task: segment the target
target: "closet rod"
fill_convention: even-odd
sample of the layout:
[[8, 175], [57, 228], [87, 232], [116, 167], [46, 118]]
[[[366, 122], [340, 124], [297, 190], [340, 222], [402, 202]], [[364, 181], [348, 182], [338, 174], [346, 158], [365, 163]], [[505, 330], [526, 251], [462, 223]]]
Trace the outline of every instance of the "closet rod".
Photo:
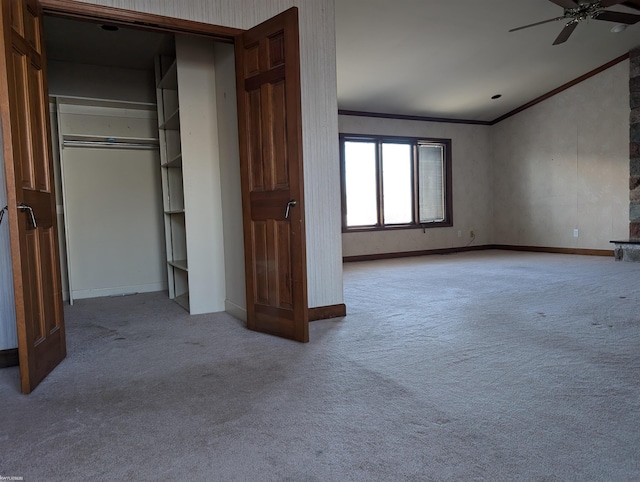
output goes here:
[[142, 143], [134, 142], [119, 142], [99, 141], [89, 140], [85, 141], [77, 140], [63, 140], [63, 147], [78, 148], [84, 147], [87, 148], [104, 148], [127, 149], [136, 149], [155, 150], [159, 149], [158, 143], [140, 142]]

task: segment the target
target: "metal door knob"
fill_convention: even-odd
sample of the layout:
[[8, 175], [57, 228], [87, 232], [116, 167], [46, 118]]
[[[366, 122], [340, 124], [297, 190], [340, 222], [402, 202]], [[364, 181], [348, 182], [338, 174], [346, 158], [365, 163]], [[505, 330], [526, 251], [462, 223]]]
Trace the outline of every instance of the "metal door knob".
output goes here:
[[295, 200], [291, 200], [287, 203], [285, 213], [285, 219], [288, 219], [289, 217], [290, 212], [290, 208], [296, 205], [297, 203], [297, 201]]
[[17, 207], [20, 211], [28, 211], [29, 213], [32, 225], [33, 228], [37, 228], [37, 224], [35, 216], [32, 207], [29, 206], [21, 202]]

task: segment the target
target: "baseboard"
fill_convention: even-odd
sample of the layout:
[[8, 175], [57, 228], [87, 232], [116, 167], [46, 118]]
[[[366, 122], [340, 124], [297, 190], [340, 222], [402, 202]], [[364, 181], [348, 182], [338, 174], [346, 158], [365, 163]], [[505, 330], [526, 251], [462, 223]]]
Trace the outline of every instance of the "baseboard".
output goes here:
[[517, 251], [540, 252], [563, 254], [614, 257], [614, 250], [585, 249], [577, 248], [566, 248], [512, 245], [490, 244], [485, 245], [458, 247], [415, 251], [398, 252], [363, 255], [347, 256], [343, 257], [343, 262], [354, 262], [380, 260], [440, 254], [449, 254], [462, 252], [486, 250], [496, 249]]
[[74, 300], [109, 296], [117, 296], [141, 293], [163, 291], [167, 290], [166, 282], [162, 282], [158, 283], [153, 283], [137, 285], [115, 287], [109, 288], [100, 288], [84, 290], [73, 290], [72, 292]]
[[20, 365], [19, 364], [18, 348], [14, 348], [12, 349], [0, 350], [0, 368], [4, 368], [11, 367]]
[[[346, 306], [343, 304], [337, 304], [335, 305], [323, 306], [319, 307], [309, 308], [309, 321], [314, 321], [326, 319], [342, 317], [346, 316]], [[247, 314], [246, 309], [228, 300], [225, 300], [225, 311], [236, 318], [246, 322], [247, 318]]]
[[242, 321], [246, 322], [247, 318], [247, 314], [246, 309], [228, 300], [225, 300], [225, 311], [236, 318]]
[[346, 316], [346, 304], [336, 304], [332, 305], [317, 307], [309, 308], [309, 321], [316, 321], [326, 319], [337, 318]]
[[575, 248], [565, 248], [549, 247], [529, 246], [507, 245], [492, 245], [492, 249], [496, 249], [518, 251], [539, 252], [563, 254], [597, 256], [614, 257], [614, 250], [589, 249]]
[[493, 249], [493, 245], [480, 245], [476, 246], [469, 246], [446, 248], [433, 249], [429, 250], [409, 251], [363, 255], [347, 256], [343, 257], [343, 262], [353, 262], [379, 260], [399, 258], [421, 256], [439, 254], [449, 254], [461, 252], [474, 251]]

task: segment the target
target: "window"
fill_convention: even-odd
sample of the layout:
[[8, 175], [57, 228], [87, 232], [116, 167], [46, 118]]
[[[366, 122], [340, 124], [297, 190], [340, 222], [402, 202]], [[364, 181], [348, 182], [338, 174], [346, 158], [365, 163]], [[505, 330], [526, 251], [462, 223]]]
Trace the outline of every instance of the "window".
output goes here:
[[342, 134], [340, 138], [342, 181], [343, 230], [369, 230], [401, 228], [452, 226], [451, 180], [451, 141], [447, 139], [384, 137]]

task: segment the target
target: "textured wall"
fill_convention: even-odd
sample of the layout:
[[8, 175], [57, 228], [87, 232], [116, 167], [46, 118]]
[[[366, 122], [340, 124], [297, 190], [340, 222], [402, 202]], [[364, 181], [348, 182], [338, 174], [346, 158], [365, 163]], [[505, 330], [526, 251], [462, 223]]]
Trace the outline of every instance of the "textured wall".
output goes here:
[[185, 0], [178, 2], [171, 0], [111, 0], [89, 1], [84, 2], [157, 14], [219, 25], [247, 29], [293, 6], [299, 6], [300, 24], [301, 73], [305, 190], [309, 307], [337, 304], [343, 302], [340, 224], [340, 198], [335, 57], [334, 0]]
[[[495, 242], [503, 244], [595, 249], [613, 249], [609, 240], [628, 237], [629, 127], [628, 61], [624, 61], [605, 71], [557, 95], [492, 127], [494, 187]], [[574, 228], [579, 230], [579, 237], [573, 237]]]
[[629, 83], [630, 93], [630, 107], [631, 111], [630, 118], [630, 172], [629, 187], [630, 191], [629, 218], [629, 239], [640, 239], [640, 48], [636, 48], [630, 52], [630, 79]]
[[[472, 244], [492, 244], [493, 221], [491, 188], [492, 184], [489, 126], [485, 126], [427, 122], [341, 115], [339, 119], [340, 132], [346, 133], [448, 138], [452, 139], [453, 227], [431, 228], [425, 232], [421, 229], [414, 229], [391, 231], [382, 231], [342, 234], [344, 256], [425, 250], [465, 246], [470, 242], [469, 230], [474, 229], [476, 237]], [[462, 231], [462, 237], [457, 237], [458, 231]]]
[[[453, 201], [454, 227], [423, 230], [410, 230], [343, 234], [344, 256], [422, 250], [467, 245], [468, 230], [474, 228], [477, 237], [473, 244], [497, 244], [594, 249], [612, 249], [610, 239], [627, 239], [629, 212], [628, 98], [628, 76], [629, 62], [625, 61], [535, 106], [492, 127], [345, 116], [339, 116], [340, 132], [351, 133], [447, 137], [452, 139], [454, 197]], [[640, 171], [630, 182], [640, 184]], [[640, 161], [636, 159], [631, 162], [634, 170]], [[463, 231], [463, 238], [457, 238], [458, 229]], [[574, 237], [574, 229], [578, 229], [578, 238]]]

